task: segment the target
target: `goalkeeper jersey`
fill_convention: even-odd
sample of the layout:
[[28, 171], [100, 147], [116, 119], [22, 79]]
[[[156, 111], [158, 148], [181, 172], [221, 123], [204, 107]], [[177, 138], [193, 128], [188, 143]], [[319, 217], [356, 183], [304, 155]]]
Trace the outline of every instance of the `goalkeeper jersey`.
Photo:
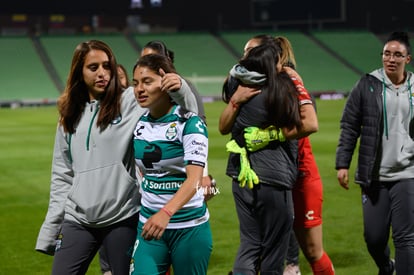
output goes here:
[[[141, 184], [142, 197], [141, 202], [140, 221], [145, 223], [148, 218], [157, 212], [172, 198], [186, 178], [186, 165], [192, 164], [204, 167], [207, 161], [208, 153], [208, 137], [206, 125], [200, 117], [193, 113], [186, 111], [176, 104], [169, 113], [158, 119], [153, 119], [148, 112], [143, 115], [137, 124], [134, 134], [134, 144], [136, 164], [143, 174], [143, 180]], [[207, 221], [209, 216], [204, 200], [203, 188], [200, 186], [193, 198], [189, 201], [178, 211], [173, 215], [167, 228], [172, 229], [196, 226]]]

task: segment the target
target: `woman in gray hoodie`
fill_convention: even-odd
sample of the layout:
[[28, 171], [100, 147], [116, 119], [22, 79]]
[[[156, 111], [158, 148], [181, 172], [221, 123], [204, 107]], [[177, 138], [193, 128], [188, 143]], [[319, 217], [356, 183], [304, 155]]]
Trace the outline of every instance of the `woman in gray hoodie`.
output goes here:
[[[349, 170], [355, 149], [358, 148], [358, 162], [354, 180], [361, 187], [361, 198], [363, 214], [364, 238], [369, 252], [379, 270], [380, 275], [394, 274], [394, 269], [397, 274], [414, 274], [414, 174], [413, 91], [412, 85], [413, 79], [413, 73], [407, 70], [406, 66], [411, 60], [411, 50], [408, 34], [404, 32], [394, 32], [389, 37], [384, 45], [381, 54], [383, 67], [363, 76], [352, 90], [347, 100], [340, 123], [341, 130], [336, 153], [336, 166], [338, 183], [345, 189], [349, 189]], [[395, 265], [390, 255], [390, 248], [388, 244], [391, 228], [395, 250]]]

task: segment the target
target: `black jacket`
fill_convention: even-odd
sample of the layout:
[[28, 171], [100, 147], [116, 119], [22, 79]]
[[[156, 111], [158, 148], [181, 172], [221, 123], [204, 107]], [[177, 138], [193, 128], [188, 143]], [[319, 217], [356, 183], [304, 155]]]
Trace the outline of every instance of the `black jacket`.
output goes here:
[[[297, 140], [288, 140], [284, 142], [274, 141], [263, 149], [248, 153], [251, 167], [256, 173], [261, 183], [272, 185], [286, 189], [291, 189], [296, 180], [298, 172], [298, 144]], [[271, 123], [265, 120], [268, 116], [265, 105], [265, 92], [263, 91], [249, 100], [249, 101], [242, 105], [232, 128], [232, 139], [238, 140], [239, 145], [243, 146], [244, 140], [243, 134], [246, 127], [251, 126], [261, 127]], [[230, 153], [226, 173], [230, 177], [235, 178], [239, 175], [240, 169], [240, 154]], [[240, 143], [240, 136], [242, 140]]]
[[377, 156], [380, 154], [383, 129], [383, 104], [382, 95], [383, 85], [381, 81], [366, 73], [358, 82], [352, 90], [347, 100], [343, 113], [340, 124], [341, 131], [336, 152], [336, 169], [344, 168], [349, 169], [354, 151], [356, 147], [358, 138], [360, 138], [358, 161], [355, 178], [356, 183], [365, 186], [370, 186], [372, 179], [373, 171], [376, 167]]

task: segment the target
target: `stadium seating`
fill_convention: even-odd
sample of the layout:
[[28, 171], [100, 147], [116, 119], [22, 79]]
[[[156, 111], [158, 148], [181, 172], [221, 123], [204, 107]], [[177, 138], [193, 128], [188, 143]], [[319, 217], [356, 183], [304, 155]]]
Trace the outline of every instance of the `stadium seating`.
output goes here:
[[198, 33], [154, 34], [144, 34], [136, 35], [135, 38], [138, 44], [143, 46], [148, 42], [152, 40], [160, 40], [164, 42], [170, 50], [174, 51], [175, 57], [174, 63], [177, 71], [194, 84], [198, 89], [201, 95], [216, 95], [220, 96], [223, 82], [231, 67], [237, 62], [237, 58], [231, 55], [221, 43], [210, 33]]
[[[297, 62], [297, 70], [301, 75], [309, 91], [319, 92], [340, 91], [348, 91], [359, 75], [348, 68], [330, 53], [321, 47], [310, 36], [298, 31], [278, 32], [269, 33], [278, 36], [284, 36], [288, 38], [292, 44]], [[244, 46], [248, 39], [255, 35], [260, 34], [260, 32], [254, 33], [250, 32], [244, 33], [221, 33], [222, 37], [230, 42], [233, 46], [238, 48], [241, 54]]]
[[1, 61], [0, 70], [1, 77], [0, 88], [0, 102], [20, 102], [23, 100], [27, 102], [34, 100], [38, 100], [43, 102], [47, 102], [56, 98], [58, 94], [56, 88], [50, 78], [47, 71], [33, 45], [31, 39], [25, 36], [17, 37], [0, 37], [0, 57]]
[[265, 33], [286, 36], [291, 42], [295, 52], [297, 64], [297, 69], [303, 78], [306, 86], [310, 92], [315, 93], [337, 92], [344, 93], [349, 92], [362, 73], [369, 72], [376, 68], [381, 66], [380, 54], [382, 42], [379, 37], [370, 32], [360, 31], [312, 31], [308, 33], [297, 31], [270, 32], [257, 30], [246, 32], [222, 32], [214, 34], [206, 32], [123, 34], [125, 33], [64, 35], [43, 35], [38, 37], [22, 36], [6, 36], [0, 37], [1, 48], [0, 57], [3, 62], [0, 71], [4, 80], [0, 83], [0, 102], [36, 100], [40, 102], [48, 102], [56, 100], [65, 84], [75, 46], [81, 42], [91, 39], [99, 39], [104, 41], [112, 47], [119, 63], [123, 64], [129, 71], [132, 78], [132, 68], [143, 45], [152, 40], [162, 40], [175, 54], [175, 65], [179, 73], [193, 83], [198, 89], [201, 95], [207, 97], [220, 97], [222, 84], [230, 69], [242, 55], [244, 46], [248, 39], [258, 34]]
[[382, 66], [381, 62], [380, 53], [382, 51], [383, 43], [372, 33], [365, 31], [350, 31], [344, 32], [322, 31], [315, 31], [311, 34], [339, 56], [345, 59], [358, 69], [360, 74], [364, 73], [368, 73]]

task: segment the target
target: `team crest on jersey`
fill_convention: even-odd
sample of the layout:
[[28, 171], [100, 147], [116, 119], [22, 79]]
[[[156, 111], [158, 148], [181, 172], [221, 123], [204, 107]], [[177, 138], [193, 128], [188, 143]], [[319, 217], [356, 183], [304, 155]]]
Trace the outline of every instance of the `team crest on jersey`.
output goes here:
[[177, 132], [176, 123], [172, 123], [172, 125], [171, 123], [168, 129], [167, 128], [166, 134], [165, 136], [167, 140], [171, 140], [175, 138], [177, 136]]

